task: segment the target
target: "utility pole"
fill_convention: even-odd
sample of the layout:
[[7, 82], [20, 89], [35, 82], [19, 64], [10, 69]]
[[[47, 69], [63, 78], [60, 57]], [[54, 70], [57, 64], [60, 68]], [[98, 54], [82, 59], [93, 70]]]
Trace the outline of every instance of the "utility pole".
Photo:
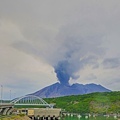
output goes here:
[[16, 98], [16, 93], [14, 93], [14, 97], [12, 98]]
[[3, 86], [1, 84], [1, 105], [2, 103], [2, 98], [3, 90]]
[[10, 91], [10, 101], [11, 99], [11, 89]]

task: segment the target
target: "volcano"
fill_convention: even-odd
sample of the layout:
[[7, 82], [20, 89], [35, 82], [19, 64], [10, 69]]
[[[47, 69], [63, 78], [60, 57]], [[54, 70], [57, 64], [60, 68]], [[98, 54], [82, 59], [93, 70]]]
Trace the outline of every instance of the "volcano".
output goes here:
[[100, 85], [94, 84], [94, 83], [83, 85], [84, 84], [79, 84], [77, 83], [70, 86], [71, 85], [66, 85], [56, 82], [58, 83], [53, 84], [42, 89], [34, 93], [31, 94], [34, 95], [44, 98], [60, 97], [63, 96], [78, 95], [86, 94], [96, 92], [109, 92], [112, 90], [107, 89], [104, 87]]

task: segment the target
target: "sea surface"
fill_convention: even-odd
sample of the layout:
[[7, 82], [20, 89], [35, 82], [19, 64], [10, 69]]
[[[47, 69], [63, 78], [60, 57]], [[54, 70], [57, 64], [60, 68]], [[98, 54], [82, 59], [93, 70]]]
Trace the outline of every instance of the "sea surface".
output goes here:
[[70, 117], [72, 116], [69, 116], [61, 118], [61, 120], [120, 120], [120, 118], [112, 116], [107, 117], [109, 116], [98, 116], [94, 117], [90, 116], [91, 117], [86, 116], [76, 117], [78, 116], [74, 116]]

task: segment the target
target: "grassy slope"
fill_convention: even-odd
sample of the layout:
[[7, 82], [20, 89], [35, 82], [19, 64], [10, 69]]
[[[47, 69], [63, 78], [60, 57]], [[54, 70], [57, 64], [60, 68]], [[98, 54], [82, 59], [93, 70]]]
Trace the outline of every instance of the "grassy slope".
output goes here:
[[48, 103], [56, 103], [56, 107], [59, 108], [65, 109], [67, 111], [71, 112], [88, 113], [114, 113], [119, 112], [120, 114], [120, 91], [116, 92], [110, 92], [98, 93], [94, 93], [82, 95], [76, 95], [61, 97], [57, 98], [53, 98], [45, 99]]

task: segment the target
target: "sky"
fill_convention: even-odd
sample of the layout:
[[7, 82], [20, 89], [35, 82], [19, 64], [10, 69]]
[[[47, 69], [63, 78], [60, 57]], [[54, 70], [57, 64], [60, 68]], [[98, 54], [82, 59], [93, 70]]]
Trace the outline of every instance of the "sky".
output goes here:
[[0, 89], [2, 92], [4, 99], [10, 99], [32, 93], [45, 87], [58, 82], [71, 85], [75, 83], [83, 84], [87, 84], [92, 83], [99, 84], [113, 91], [120, 91], [120, 32], [120, 0], [0, 0], [0, 85], [3, 85]]

